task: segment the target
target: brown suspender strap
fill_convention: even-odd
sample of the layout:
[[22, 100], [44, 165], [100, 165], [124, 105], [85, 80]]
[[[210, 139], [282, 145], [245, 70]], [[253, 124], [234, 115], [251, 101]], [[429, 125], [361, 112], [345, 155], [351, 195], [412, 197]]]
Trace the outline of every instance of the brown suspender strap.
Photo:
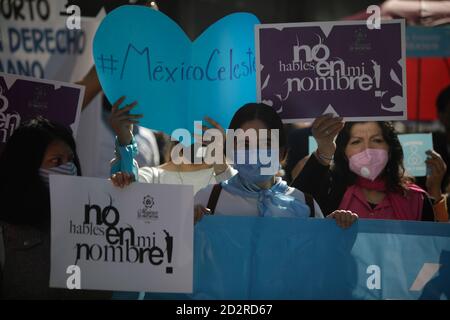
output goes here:
[[304, 193], [305, 199], [306, 204], [307, 204], [310, 210], [310, 217], [315, 217], [315, 212], [314, 201], [313, 197], [309, 194], [308, 193]]
[[221, 184], [220, 183], [214, 185], [210, 195], [208, 203], [207, 208], [211, 210], [211, 215], [214, 215], [215, 211], [218, 201], [222, 188]]

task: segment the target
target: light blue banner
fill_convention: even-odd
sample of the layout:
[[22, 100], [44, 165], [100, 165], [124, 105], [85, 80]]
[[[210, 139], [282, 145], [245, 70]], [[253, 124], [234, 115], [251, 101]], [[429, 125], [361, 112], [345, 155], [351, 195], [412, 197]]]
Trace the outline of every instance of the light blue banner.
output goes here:
[[[347, 230], [342, 229], [332, 220], [312, 219], [268, 218], [216, 216], [204, 218], [195, 228], [194, 295], [164, 295], [147, 293], [146, 299], [450, 299], [450, 224], [372, 220], [360, 220]], [[137, 294], [117, 294], [115, 298], [137, 298]]]
[[144, 6], [122, 6], [108, 14], [103, 20], [96, 33], [93, 46], [93, 57], [100, 82], [108, 100], [112, 103], [125, 94], [127, 103], [137, 100], [139, 104], [132, 113], [145, 115], [140, 121], [140, 125], [172, 135], [175, 129], [184, 128], [194, 132], [194, 120], [201, 120], [206, 116], [213, 118], [226, 128], [236, 110], [243, 104], [256, 101], [256, 74], [254, 40], [254, 26], [260, 22], [254, 15], [246, 13], [235, 13], [225, 17], [211, 26], [198, 38], [192, 42], [178, 25], [163, 13]]
[[450, 57], [450, 27], [430, 27], [410, 26], [406, 28], [407, 57]]
[[[427, 158], [426, 151], [433, 150], [433, 143], [431, 134], [402, 134], [398, 136], [403, 149], [404, 155], [404, 166], [406, 171], [410, 176], [417, 177], [423, 177], [427, 175], [427, 170], [425, 162]], [[312, 154], [317, 148], [317, 144], [314, 138], [311, 135], [308, 140], [309, 144], [309, 154]]]

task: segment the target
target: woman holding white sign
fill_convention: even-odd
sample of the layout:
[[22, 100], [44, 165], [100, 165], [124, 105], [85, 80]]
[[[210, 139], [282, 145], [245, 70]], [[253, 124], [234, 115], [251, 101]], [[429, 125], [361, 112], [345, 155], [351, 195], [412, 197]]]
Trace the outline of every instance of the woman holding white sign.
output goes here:
[[[331, 115], [325, 115], [316, 119], [312, 125], [312, 131], [318, 145], [316, 152], [310, 157], [302, 171], [292, 185], [314, 195], [327, 214], [337, 209], [355, 211], [361, 218], [376, 219], [413, 220], [434, 221], [433, 205], [426, 191], [414, 184], [412, 179], [406, 175], [403, 163], [403, 151], [394, 127], [388, 122], [356, 122], [344, 124], [341, 118], [335, 118]], [[439, 187], [446, 170], [438, 154], [430, 150], [427, 165], [433, 169], [434, 174], [429, 177], [427, 184], [431, 190], [435, 184]], [[444, 201], [441, 197], [438, 201]]]
[[[321, 209], [312, 197], [294, 188], [289, 187], [278, 174], [280, 165], [286, 154], [286, 139], [281, 119], [274, 109], [264, 104], [251, 103], [240, 108], [235, 114], [230, 124], [227, 140], [234, 142], [234, 148], [231, 153], [226, 155], [234, 162], [234, 168], [238, 170], [238, 174], [226, 181], [214, 186], [209, 186], [199, 191], [195, 197], [195, 221], [200, 220], [204, 214], [210, 214], [242, 216], [316, 218], [324, 218]], [[350, 227], [357, 218], [357, 215], [349, 211], [341, 210], [332, 213], [328, 218], [335, 218], [337, 223], [344, 228]], [[242, 132], [243, 136], [239, 137], [238, 132]], [[252, 137], [256, 137], [257, 141], [252, 141]]]
[[50, 206], [49, 175], [81, 175], [81, 171], [72, 132], [67, 128], [42, 118], [36, 118], [18, 128], [8, 141], [0, 157], [0, 192], [2, 199], [0, 214], [0, 227], [3, 227], [3, 238], [5, 250], [5, 259], [4, 268], [0, 263], [0, 297], [4, 299], [53, 299], [76, 298], [104, 298], [110, 295], [94, 293], [94, 297], [85, 291], [71, 291], [63, 289], [54, 289], [49, 287], [50, 269]]

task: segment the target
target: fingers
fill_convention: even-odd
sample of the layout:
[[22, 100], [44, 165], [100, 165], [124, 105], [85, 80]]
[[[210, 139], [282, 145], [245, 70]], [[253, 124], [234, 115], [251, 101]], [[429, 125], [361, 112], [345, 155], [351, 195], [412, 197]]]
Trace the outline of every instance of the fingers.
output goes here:
[[194, 133], [194, 142], [198, 143], [202, 143], [204, 145], [208, 145], [213, 142], [204, 141], [203, 139], [203, 135]]
[[321, 126], [323, 122], [327, 120], [332, 118], [334, 116], [331, 114], [324, 114], [324, 115], [317, 117], [312, 124], [312, 129], [315, 129]]
[[344, 127], [345, 124], [342, 117], [335, 117], [334, 119], [332, 115], [323, 115], [315, 120], [312, 125], [312, 132], [314, 137], [318, 143], [331, 143], [334, 139]]
[[431, 175], [437, 176], [438, 175], [444, 175], [447, 170], [447, 167], [444, 161], [440, 155], [434, 151], [430, 150], [425, 153], [428, 155], [428, 159], [425, 161], [428, 167], [432, 169]]
[[202, 219], [204, 215], [211, 214], [211, 210], [201, 205], [196, 205], [194, 208], [194, 224], [198, 222]]
[[111, 180], [114, 186], [119, 187], [123, 184], [123, 177], [121, 172], [114, 174], [111, 176]]
[[432, 160], [427, 160], [426, 162], [427, 166], [430, 171], [428, 175], [431, 176], [440, 176], [445, 174], [445, 172], [441, 166], [436, 162]]
[[[195, 124], [195, 128], [201, 130], [201, 134], [199, 133], [195, 133], [194, 131], [194, 137], [196, 142], [202, 142], [202, 144], [208, 145], [212, 143], [212, 142], [224, 144], [225, 143], [226, 135], [225, 131], [221, 125], [217, 122], [211, 118], [206, 116], [203, 120], [212, 126], [203, 125], [202, 123], [197, 123]], [[219, 130], [221, 133], [222, 137], [222, 141], [218, 141], [216, 137], [218, 136], [210, 130], [213, 130], [211, 129]], [[214, 137], [214, 139], [210, 138]]]
[[432, 150], [427, 150], [426, 153], [427, 155], [435, 158], [439, 158], [441, 157], [440, 154], [439, 155], [436, 151]]
[[134, 176], [135, 175], [126, 173], [120, 172], [117, 173], [112, 175], [110, 179], [112, 181], [113, 185], [120, 188], [124, 188], [126, 186], [130, 185], [134, 180]]
[[426, 150], [427, 157], [428, 155], [428, 160], [435, 160], [440, 161], [445, 164], [445, 163], [442, 158], [440, 154], [439, 154], [433, 150], [428, 150], [427, 152]]
[[215, 129], [219, 130], [222, 134], [224, 137], [225, 135], [225, 131], [223, 127], [217, 122], [211, 118], [209, 117], [204, 117], [204, 121], [211, 125], [213, 127], [210, 127], [206, 125], [197, 124], [196, 127], [197, 129], [201, 129], [203, 132], [204, 133], [209, 130], [214, 128]]
[[116, 117], [116, 120], [121, 121], [133, 120], [138, 119], [140, 119], [144, 116], [141, 114], [134, 115], [128, 114], [124, 114], [126, 115], [123, 115]]
[[339, 226], [344, 229], [351, 227], [352, 224], [358, 219], [358, 215], [350, 211], [342, 210], [337, 210], [328, 216], [327, 218], [334, 218]]
[[111, 111], [113, 113], [117, 112], [117, 110], [124, 101], [126, 97], [124, 96], [120, 97], [113, 105]]
[[325, 123], [323, 124], [323, 128], [320, 128], [320, 134], [324, 136], [324, 137], [328, 136], [333, 137], [337, 135], [341, 130], [344, 126], [344, 122], [343, 124], [342, 120], [332, 121], [334, 122]]
[[206, 117], [203, 119], [207, 122], [211, 124], [214, 128], [218, 129], [223, 132], [225, 131], [223, 127], [217, 122], [211, 118], [206, 116]]
[[[128, 132], [132, 130], [132, 125], [139, 124], [138, 118], [139, 120], [144, 116], [141, 114], [129, 114], [128, 112], [138, 104], [135, 102], [118, 111], [116, 107], [111, 113], [108, 120], [110, 125], [114, 131], [118, 136], [122, 136], [124, 132]], [[128, 138], [124, 138], [123, 140], [128, 140]], [[126, 136], [129, 133], [125, 133]]]
[[135, 101], [134, 102], [128, 105], [123, 108], [118, 110], [117, 108], [114, 113], [117, 116], [121, 115], [126, 114], [132, 109], [138, 105], [138, 103], [139, 102]]
[[326, 118], [321, 121], [317, 124], [313, 125], [313, 130], [314, 130], [318, 133], [324, 133], [329, 132], [333, 130], [334, 131], [343, 126], [343, 120], [342, 116], [337, 118]]
[[428, 171], [427, 170], [427, 175], [430, 176], [436, 176], [438, 171], [436, 167], [436, 164], [430, 160], [427, 160], [426, 163]]

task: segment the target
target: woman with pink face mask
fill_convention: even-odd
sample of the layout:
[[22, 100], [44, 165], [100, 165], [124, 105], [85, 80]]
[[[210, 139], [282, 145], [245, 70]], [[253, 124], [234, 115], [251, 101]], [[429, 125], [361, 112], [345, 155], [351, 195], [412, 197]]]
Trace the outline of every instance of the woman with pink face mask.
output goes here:
[[[423, 189], [413, 183], [413, 178], [406, 176], [403, 164], [403, 150], [393, 126], [388, 122], [356, 122], [344, 124], [341, 118], [334, 118], [329, 114], [316, 119], [312, 126], [312, 132], [318, 144], [318, 148], [294, 182], [293, 186], [312, 195], [318, 202], [325, 214], [338, 210], [349, 210], [358, 214], [360, 218], [376, 219], [413, 220], [434, 221], [433, 201]], [[443, 163], [436, 152], [430, 151], [429, 156], [431, 162], [439, 164]], [[431, 184], [440, 185], [439, 177], [445, 175], [445, 167], [442, 171], [436, 169], [437, 181]]]

